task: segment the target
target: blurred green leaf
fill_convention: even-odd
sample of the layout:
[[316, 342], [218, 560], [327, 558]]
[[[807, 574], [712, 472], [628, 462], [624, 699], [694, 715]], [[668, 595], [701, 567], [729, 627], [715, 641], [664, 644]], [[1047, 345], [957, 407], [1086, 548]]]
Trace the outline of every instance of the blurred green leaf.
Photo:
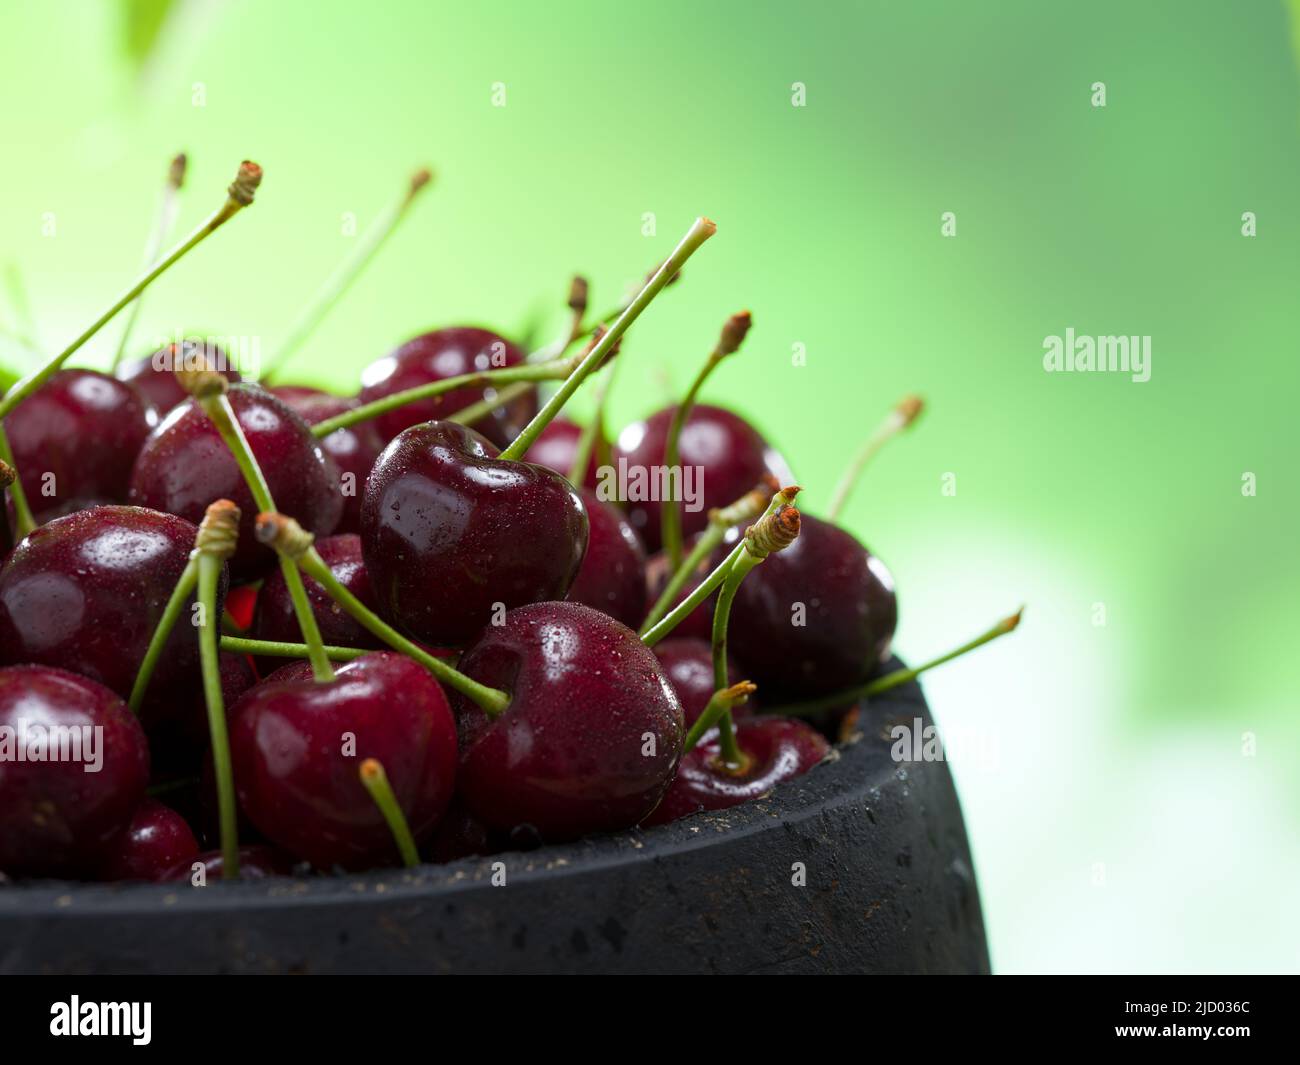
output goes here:
[[125, 52], [138, 69], [147, 59], [176, 0], [120, 0], [122, 12], [122, 42]]

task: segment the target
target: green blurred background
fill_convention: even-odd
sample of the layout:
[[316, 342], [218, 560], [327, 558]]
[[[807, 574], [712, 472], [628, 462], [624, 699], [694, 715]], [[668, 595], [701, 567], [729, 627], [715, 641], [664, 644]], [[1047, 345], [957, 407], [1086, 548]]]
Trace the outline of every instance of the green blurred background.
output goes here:
[[[258, 337], [269, 352], [334, 263], [354, 246], [341, 221], [351, 211], [363, 230], [421, 162], [435, 165], [439, 180], [362, 280], [300, 353], [296, 377], [350, 388], [364, 365], [423, 328], [479, 321], [516, 334], [538, 320], [545, 338], [561, 326], [568, 275], [585, 272], [602, 307], [665, 255], [698, 213], [715, 218], [720, 231], [630, 334], [612, 407], [617, 424], [650, 412], [686, 385], [728, 312], [751, 307], [756, 324], [744, 354], [711, 379], [706, 396], [746, 411], [787, 454], [813, 511], [824, 503], [847, 456], [897, 397], [916, 390], [929, 401], [923, 421], [869, 469], [846, 520], [893, 567], [901, 597], [900, 652], [916, 660], [962, 640], [1026, 601], [1022, 632], [932, 676], [926, 686], [942, 725], [971, 741], [952, 756], [971, 832], [997, 971], [1296, 970], [1300, 965], [1300, 750], [1296, 527], [1297, 294], [1300, 290], [1300, 95], [1289, 10], [1280, 2], [910, 3], [407, 4], [402, 2], [48, 2], [5, 5], [0, 21], [0, 260], [17, 262], [47, 349], [71, 340], [135, 272], [169, 156], [184, 148], [192, 158], [181, 223], [186, 229], [218, 204], [240, 158], [258, 159], [268, 174], [255, 206], [149, 292], [138, 338], [184, 329]], [[1043, 372], [1042, 338], [1066, 331], [1152, 336], [1152, 379]], [[118, 337], [112, 326], [88, 349], [86, 362], [105, 363]], [[945, 211], [956, 213], [957, 236], [940, 235]], [[1241, 235], [1245, 211], [1256, 213], [1258, 236]], [[806, 85], [806, 107], [792, 107], [793, 83]], [[1091, 106], [1096, 81], [1106, 83], [1106, 107]]]

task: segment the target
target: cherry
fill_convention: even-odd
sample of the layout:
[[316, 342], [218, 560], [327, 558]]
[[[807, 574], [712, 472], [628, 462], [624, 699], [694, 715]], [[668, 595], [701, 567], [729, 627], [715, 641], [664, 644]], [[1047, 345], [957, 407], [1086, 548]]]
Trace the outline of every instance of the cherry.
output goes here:
[[199, 851], [199, 846], [189, 826], [180, 814], [152, 798], [147, 798], [136, 811], [125, 831], [115, 838], [106, 856], [97, 869], [97, 879], [109, 881], [122, 880], [158, 880], [177, 863], [193, 860]]
[[[140, 710], [140, 720], [150, 740], [155, 776], [173, 776], [193, 771], [210, 740], [206, 704], [202, 688], [184, 684], [176, 691], [154, 690], [152, 683]], [[228, 708], [258, 681], [253, 667], [245, 655], [224, 652], [218, 657], [223, 703]]]
[[[352, 426], [336, 430], [320, 440], [320, 447], [334, 462], [339, 472], [339, 490], [344, 500], [344, 511], [335, 532], [358, 532], [360, 528], [360, 511], [365, 482], [384, 444], [372, 422], [362, 422]], [[335, 396], [301, 386], [281, 386], [271, 390], [300, 415], [308, 425], [313, 425], [351, 409], [357, 405], [356, 399]]]
[[362, 553], [382, 614], [406, 629], [417, 640], [437, 646], [459, 646], [472, 639], [499, 609], [563, 597], [576, 577], [588, 542], [588, 521], [580, 497], [561, 474], [531, 464], [498, 459], [497, 449], [475, 431], [451, 422], [430, 422], [402, 431], [381, 454], [367, 483], [362, 512]]
[[[195, 399], [175, 408], [155, 429], [139, 454], [131, 479], [130, 501], [199, 522], [211, 501], [225, 497], [239, 505], [242, 515], [238, 546], [230, 564], [232, 574], [240, 578], [257, 577], [275, 563], [274, 553], [256, 542], [253, 527], [258, 510], [238, 466], [215, 427]], [[321, 449], [304, 421], [283, 401], [254, 385], [232, 385], [227, 396], [255, 457], [261, 467], [277, 504], [317, 535], [326, 536], [337, 526], [343, 510], [336, 467]]]
[[[265, 580], [259, 594], [253, 633], [258, 640], [300, 643], [302, 636], [290, 594], [282, 571], [276, 568]], [[382, 643], [332, 599], [320, 585], [309, 576], [304, 575], [303, 582], [325, 644], [366, 649], [382, 647]], [[360, 537], [346, 533], [316, 541], [315, 547], [336, 578], [371, 610], [376, 606], [371, 585], [363, 560]], [[270, 664], [272, 669], [284, 665], [283, 659]], [[268, 663], [259, 662], [259, 668]]]
[[[359, 400], [364, 404], [413, 387], [470, 373], [519, 365], [525, 361], [525, 352], [492, 331], [474, 327], [453, 327], [422, 334], [406, 342], [391, 354], [374, 362], [362, 372]], [[445, 418], [485, 397], [483, 388], [468, 387], [406, 405], [373, 420], [383, 441], [391, 440], [408, 427], [432, 420]], [[530, 391], [477, 423], [476, 427], [499, 447], [504, 447], [536, 412], [536, 391]]]
[[429, 860], [436, 863], [446, 863], [473, 856], [489, 854], [494, 850], [490, 832], [482, 821], [466, 810], [458, 797], [453, 797], [451, 804], [435, 831], [427, 849]]
[[[582, 427], [568, 420], [557, 417], [544, 428], [525, 455], [526, 461], [549, 468], [567, 476], [571, 473], [576, 458], [580, 440], [584, 431]], [[598, 483], [599, 460], [593, 447], [581, 488], [583, 487], [594, 490]]]
[[176, 375], [176, 366], [202, 367], [219, 371], [232, 383], [241, 381], [239, 372], [227, 367], [228, 360], [224, 352], [215, 344], [199, 339], [185, 339], [179, 346], [174, 343], [159, 349], [145, 358], [121, 364], [115, 371], [117, 378], [134, 388], [147, 406], [151, 422], [155, 423], [189, 397]]
[[[258, 880], [272, 877], [292, 875], [295, 871], [293, 859], [269, 846], [253, 845], [239, 848], [239, 870], [241, 879]], [[225, 862], [221, 850], [213, 850], [200, 853], [179, 861], [156, 878], [161, 882], [191, 882], [194, 875], [194, 865], [199, 862], [204, 868], [204, 883], [209, 886], [221, 882]]]
[[[13, 550], [0, 573], [0, 663], [35, 663], [68, 669], [98, 681], [124, 697], [128, 696], [154, 631], [193, 548], [198, 529], [183, 518], [140, 507], [104, 506], [81, 511], [38, 527]], [[198, 644], [191, 626], [185, 622], [173, 628], [153, 674], [150, 693], [171, 693], [197, 690], [199, 682]], [[182, 613], [188, 622], [189, 606]]]
[[[774, 555], [747, 577], [737, 592], [729, 628], [730, 647], [749, 668], [766, 701], [807, 698], [848, 688], [867, 680], [880, 661], [887, 657], [897, 621], [897, 604], [890, 572], [849, 533], [827, 521], [803, 514], [800, 536], [788, 549]], [[722, 550], [730, 550], [741, 534], [741, 530], [731, 530]]]
[[[739, 416], [719, 407], [699, 404], [690, 410], [679, 440], [679, 462], [684, 471], [690, 466], [701, 469], [699, 510], [686, 510], [689, 500], [679, 502], [684, 536], [704, 530], [710, 508], [726, 506], [748, 491], [767, 474], [775, 475], [783, 484], [793, 483], [784, 459], [767, 444], [757, 431]], [[663, 467], [667, 437], [675, 408], [668, 408], [625, 428], [619, 435], [614, 457], [614, 468], [625, 462], [630, 475], [639, 470], [653, 472]], [[627, 504], [629, 517], [651, 552], [661, 547], [661, 505], [659, 501], [630, 499]]]
[[645, 615], [646, 597], [645, 552], [639, 537], [621, 510], [599, 499], [593, 491], [584, 488], [578, 492], [587, 513], [589, 532], [586, 552], [567, 597], [569, 601], [581, 603], [602, 611], [631, 627], [637, 626]]
[[681, 705], [655, 656], [631, 630], [606, 615], [577, 603], [545, 602], [509, 610], [502, 624], [489, 626], [461, 658], [457, 668], [479, 682], [508, 691], [512, 700], [502, 714], [490, 716], [463, 696], [453, 694], [462, 745], [458, 789], [467, 810], [491, 829], [506, 832], [527, 824], [546, 842], [573, 839], [591, 832], [616, 830], [636, 824], [652, 809], [667, 788], [680, 755], [685, 729]]
[[[706, 599], [693, 611], [678, 623], [673, 631], [675, 636], [698, 639], [707, 643], [711, 636], [714, 595]], [[659, 550], [647, 558], [646, 567], [647, 602], [656, 603], [673, 573], [667, 553]], [[669, 611], [683, 602], [709, 573], [715, 563], [706, 556], [695, 569], [692, 577], [688, 579], [668, 607]], [[687, 550], [691, 547], [697, 538], [698, 534], [687, 540]]]
[[334, 681], [316, 682], [307, 663], [292, 663], [244, 695], [231, 711], [230, 742], [239, 804], [256, 827], [272, 842], [318, 868], [364, 868], [393, 861], [395, 847], [390, 829], [359, 779], [358, 768], [363, 759], [376, 758], [383, 766], [416, 840], [429, 836], [450, 801], [456, 769], [456, 726], [443, 691], [424, 667], [399, 655], [379, 651], [338, 667]]
[[721, 763], [717, 732], [705, 736], [697, 746], [683, 756], [675, 777], [662, 801], [642, 824], [649, 826], [667, 823], [700, 811], [728, 808], [763, 796], [779, 784], [805, 773], [824, 759], [831, 747], [819, 733], [798, 719], [769, 716], [745, 718], [736, 722], [735, 731], [736, 740], [747, 761], [743, 768], [733, 771]]
[[144, 798], [149, 774], [149, 753], [143, 731], [122, 700], [102, 684], [61, 669], [29, 664], [0, 669], [0, 860], [0, 870], [11, 876], [75, 876], [90, 872], [117, 835], [125, 829]]
[[[653, 649], [677, 695], [683, 707], [685, 723], [689, 728], [704, 711], [715, 690], [711, 645], [707, 640], [675, 636], [661, 641]], [[738, 683], [743, 675], [734, 662], [729, 659], [727, 670], [729, 685]], [[732, 708], [733, 718], [748, 716], [754, 711], [749, 703], [740, 703]]]
[[98, 504], [122, 502], [126, 499], [132, 464], [151, 428], [146, 406], [133, 389], [108, 375], [88, 370], [64, 370], [57, 373], [13, 410], [4, 421], [24, 490], [38, 522]]

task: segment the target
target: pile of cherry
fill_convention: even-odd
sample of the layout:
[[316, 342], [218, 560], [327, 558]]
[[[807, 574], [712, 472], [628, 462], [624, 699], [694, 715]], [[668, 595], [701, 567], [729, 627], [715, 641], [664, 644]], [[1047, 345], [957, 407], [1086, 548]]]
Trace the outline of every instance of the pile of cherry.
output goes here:
[[[751, 800], [822, 763], [861, 700], [918, 673], [880, 675], [898, 616], [887, 569], [842, 527], [799, 511], [787, 466], [756, 429], [732, 411], [694, 402], [705, 376], [741, 346], [750, 318], [732, 316], [685, 400], [606, 439], [601, 410], [586, 428], [556, 416], [586, 378], [600, 373], [602, 402], [625, 330], [715, 229], [701, 219], [635, 297], [606, 317], [588, 322], [584, 284], [574, 284], [568, 335], [533, 355], [486, 328], [446, 328], [418, 336], [364, 370], [357, 396], [241, 378], [212, 344], [186, 341], [106, 372], [64, 366], [82, 344], [193, 245], [251, 203], [261, 170], [245, 163], [224, 205], [185, 245], [153, 266], [79, 341], [13, 386], [0, 405], [0, 472], [8, 482], [0, 596], [0, 873], [12, 878], [192, 880], [200, 864], [213, 877], [356, 869], [452, 859], [662, 823]], [[703, 506], [610, 497], [609, 473], [699, 469]], [[29, 739], [56, 726], [99, 734], [97, 771]], [[862, 457], [915, 417], [914, 400], [893, 411]], [[1015, 626], [1012, 618], [969, 647]]]

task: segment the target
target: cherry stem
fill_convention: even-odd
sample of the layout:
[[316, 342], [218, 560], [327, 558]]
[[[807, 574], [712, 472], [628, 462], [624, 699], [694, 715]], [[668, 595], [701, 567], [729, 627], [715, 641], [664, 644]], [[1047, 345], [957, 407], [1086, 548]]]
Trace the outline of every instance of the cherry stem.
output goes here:
[[533, 363], [550, 361], [563, 355], [587, 330], [583, 327], [588, 307], [589, 286], [585, 278], [575, 275], [571, 281], [567, 302], [571, 315], [568, 329], [553, 341], [529, 353], [525, 358], [525, 362]]
[[585, 481], [586, 469], [594, 451], [603, 462], [608, 456], [609, 446], [605, 433], [605, 404], [620, 362], [616, 359], [604, 373], [604, 377], [598, 386], [591, 420], [580, 434], [568, 478], [573, 485], [581, 487]]
[[432, 182], [432, 172], [422, 168], [413, 175], [403, 193], [367, 230], [350, 256], [346, 257], [326, 280], [308, 305], [300, 314], [288, 331], [288, 335], [268, 368], [260, 375], [260, 384], [268, 387], [275, 373], [283, 369], [291, 357], [312, 332], [316, 329], [343, 294], [364, 270], [391, 234], [396, 230], [420, 191]]
[[683, 755], [693, 749], [707, 732], [715, 725], [721, 716], [725, 714], [729, 717], [733, 707], [745, 701], [757, 688], [752, 682], [742, 681], [733, 686], [715, 691], [705, 708], [689, 730], [684, 741]]
[[448, 416], [446, 420], [471, 426], [499, 408], [506, 406], [525, 395], [535, 387], [531, 382], [517, 382], [502, 389], [493, 397], [480, 400]]
[[915, 667], [899, 669], [858, 686], [812, 700], [770, 708], [771, 713], [787, 716], [808, 716], [870, 698], [911, 682], [925, 672], [968, 653], [1015, 630], [1019, 624], [1023, 613], [1022, 609], [1002, 620], [981, 635], [947, 653]]
[[415, 868], [419, 863], [418, 851], [407, 820], [393, 791], [382, 764], [377, 759], [367, 758], [360, 764], [359, 775], [362, 783], [375, 803], [388, 825], [406, 868]]
[[[307, 644], [278, 641], [268, 641], [223, 635], [220, 640], [220, 648], [224, 652], [282, 658], [299, 659], [309, 658]], [[363, 649], [331, 645], [323, 645], [323, 649], [330, 660], [344, 662], [352, 660], [374, 652]]]
[[[179, 192], [183, 184], [188, 160], [184, 153], [179, 153], [172, 160], [151, 231], [146, 243], [142, 265], [147, 268], [153, 265], [162, 253], [164, 244], [171, 232], [178, 214]], [[115, 353], [110, 366], [110, 374], [116, 371], [125, 353], [141, 309], [142, 299], [136, 298], [132, 304]]]
[[716, 224], [700, 217], [690, 228], [667, 261], [663, 264], [595, 345], [588, 351], [574, 371], [566, 377], [562, 384], [520, 434], [499, 456], [507, 461], [521, 459], [548, 424], [553, 420], [590, 373], [600, 366], [630, 326], [668, 283], [682, 266], [716, 231]]
[[911, 425], [923, 409], [923, 401], [917, 396], [909, 395], [895, 405], [864, 444], [846, 470], [836, 488], [826, 515], [827, 520], [834, 521], [841, 512], [864, 469], [879, 450], [890, 440]]
[[240, 167], [235, 180], [229, 188], [226, 202], [198, 227], [180, 244], [139, 278], [88, 328], [69, 345], [37, 370], [25, 376], [12, 386], [0, 402], [0, 420], [8, 416], [16, 406], [46, 383], [92, 336], [174, 264], [253, 201], [255, 191], [262, 178], [262, 169], [256, 164], [245, 160]]
[[197, 550], [192, 554], [175, 585], [152, 635], [151, 639], [136, 675], [127, 704], [134, 713], [139, 713], [152, 676], [168, 638], [195, 588], [198, 577]]
[[564, 379], [574, 368], [576, 363], [568, 358], [532, 365], [520, 365], [473, 372], [431, 382], [397, 392], [341, 413], [314, 425], [311, 431], [319, 439], [333, 432], [377, 417], [411, 403], [435, 397], [461, 388], [487, 387], [518, 382], [531, 382]]
[[[640, 636], [651, 647], [667, 635], [725, 579], [726, 572], [744, 544], [739, 544], [688, 598], [670, 612], [669, 606], [691, 576], [722, 542], [730, 527], [773, 513], [780, 505], [792, 503], [800, 490], [797, 485], [778, 490], [769, 501], [765, 493], [769, 485], [762, 485], [726, 507], [711, 512], [709, 525], [683, 563], [672, 576], [640, 628]], [[702, 594], [700, 588], [711, 584]]]
[[9, 487], [16, 479], [16, 471], [4, 460], [0, 458], [0, 553], [6, 556], [14, 545], [14, 540], [8, 519], [7, 508], [4, 504], [3, 489]]
[[701, 388], [715, 367], [726, 357], [739, 349], [752, 324], [752, 317], [747, 310], [731, 316], [725, 324], [714, 348], [695, 377], [683, 400], [674, 410], [666, 438], [664, 464], [668, 474], [669, 494], [661, 509], [661, 538], [672, 570], [676, 571], [682, 561], [681, 513], [678, 504], [682, 472], [678, 469], [680, 436]]
[[13, 478], [8, 487], [14, 506], [16, 525], [16, 536], [20, 541], [36, 528], [36, 523], [17, 472], [11, 446], [2, 422], [0, 422], [0, 461], [4, 462], [13, 473]]

